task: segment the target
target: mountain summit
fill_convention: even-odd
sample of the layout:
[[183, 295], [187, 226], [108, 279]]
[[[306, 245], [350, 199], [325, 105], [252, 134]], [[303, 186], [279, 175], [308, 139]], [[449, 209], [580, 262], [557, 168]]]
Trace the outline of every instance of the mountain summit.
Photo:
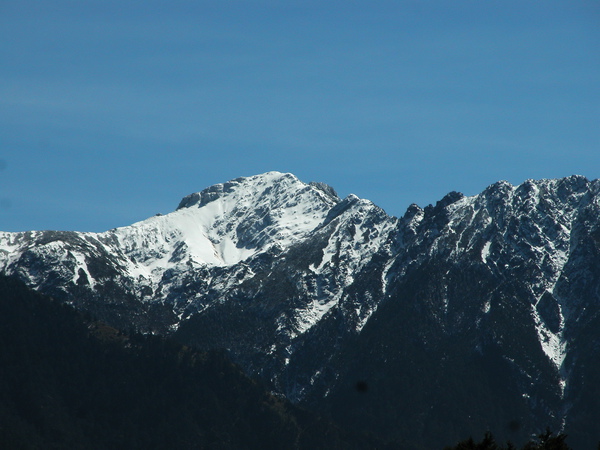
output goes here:
[[222, 183], [183, 198], [175, 212], [102, 233], [52, 232], [0, 233], [0, 271], [117, 326], [170, 335], [201, 349], [223, 348], [250, 375], [261, 378], [272, 390], [349, 426], [372, 432], [383, 438], [435, 447], [492, 429], [498, 437], [521, 442], [547, 426], [568, 433], [576, 448], [594, 446], [600, 438], [593, 425], [600, 421], [600, 242], [600, 181], [577, 176], [553, 180], [529, 180], [518, 186], [499, 181], [471, 198], [455, 192], [424, 208], [412, 204], [401, 218], [391, 217], [373, 203], [351, 195], [341, 200], [332, 188], [321, 183], [304, 184], [291, 174], [269, 173]]
[[275, 245], [281, 248], [286, 248], [304, 237], [322, 222], [329, 209], [340, 200], [332, 189], [327, 190], [316, 184], [307, 185], [298, 180], [294, 175], [271, 172], [247, 178], [240, 178], [210, 187], [198, 193], [194, 193], [182, 199], [176, 212], [168, 217], [174, 222], [193, 222], [190, 228], [189, 241], [201, 242], [207, 248], [200, 251], [202, 258], [197, 258], [198, 262], [214, 265], [232, 265]]

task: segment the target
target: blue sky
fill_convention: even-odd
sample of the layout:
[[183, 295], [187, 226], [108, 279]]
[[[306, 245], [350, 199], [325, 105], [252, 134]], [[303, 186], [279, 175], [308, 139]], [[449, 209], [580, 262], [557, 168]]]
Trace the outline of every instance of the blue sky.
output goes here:
[[0, 231], [48, 229], [102, 231], [174, 210], [181, 197], [219, 182], [273, 170], [291, 172], [304, 181], [323, 181], [333, 186], [342, 197], [351, 193], [372, 200], [392, 215], [402, 215], [411, 202], [425, 207], [453, 189], [472, 196], [501, 178], [517, 185], [529, 178], [556, 178], [578, 173], [591, 179], [600, 178], [600, 8], [598, 1], [351, 1], [256, 1], [0, 0]]

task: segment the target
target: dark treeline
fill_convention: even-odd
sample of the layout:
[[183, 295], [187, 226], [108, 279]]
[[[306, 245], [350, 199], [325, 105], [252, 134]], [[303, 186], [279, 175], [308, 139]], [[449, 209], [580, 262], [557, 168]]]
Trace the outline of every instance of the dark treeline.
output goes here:
[[[564, 434], [554, 434], [548, 429], [543, 433], [539, 434], [536, 438], [531, 440], [522, 447], [521, 450], [571, 450], [566, 441], [567, 436]], [[476, 442], [471, 438], [460, 442], [456, 445], [451, 447], [447, 447], [443, 450], [518, 450], [510, 441], [505, 445], [498, 444], [491, 433], [488, 431], [480, 442]]]

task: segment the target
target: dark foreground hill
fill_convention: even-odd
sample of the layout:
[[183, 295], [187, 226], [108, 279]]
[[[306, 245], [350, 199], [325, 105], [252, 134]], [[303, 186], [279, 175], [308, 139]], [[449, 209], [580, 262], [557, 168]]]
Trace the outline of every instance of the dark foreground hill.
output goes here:
[[332, 424], [291, 405], [288, 401], [268, 394], [256, 383], [248, 378], [222, 354], [215, 352], [200, 353], [158, 337], [137, 335], [129, 336], [103, 324], [86, 319], [70, 307], [60, 304], [29, 289], [15, 280], [0, 275], [0, 449], [254, 449], [377, 448], [381, 445], [370, 439], [344, 432]]

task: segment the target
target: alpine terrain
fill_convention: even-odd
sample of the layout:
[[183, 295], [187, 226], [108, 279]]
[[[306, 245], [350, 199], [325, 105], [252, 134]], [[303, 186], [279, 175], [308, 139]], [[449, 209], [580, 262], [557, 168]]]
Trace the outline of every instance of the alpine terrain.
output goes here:
[[577, 176], [551, 180], [529, 180], [517, 187], [501, 180], [471, 198], [454, 191], [425, 209], [412, 204], [401, 218], [393, 217], [369, 201], [351, 195], [341, 200], [332, 188], [322, 183], [305, 184], [290, 174], [272, 172], [219, 184], [185, 197], [174, 212], [101, 233], [57, 231], [0, 232], [0, 271], [117, 328], [170, 336], [199, 350], [223, 349], [248, 375], [262, 380], [273, 391], [348, 428], [363, 431], [410, 448], [437, 448], [491, 430], [499, 441], [523, 442], [547, 428], [568, 434], [568, 442], [574, 449], [594, 448], [600, 440], [600, 252], [600, 181]]

